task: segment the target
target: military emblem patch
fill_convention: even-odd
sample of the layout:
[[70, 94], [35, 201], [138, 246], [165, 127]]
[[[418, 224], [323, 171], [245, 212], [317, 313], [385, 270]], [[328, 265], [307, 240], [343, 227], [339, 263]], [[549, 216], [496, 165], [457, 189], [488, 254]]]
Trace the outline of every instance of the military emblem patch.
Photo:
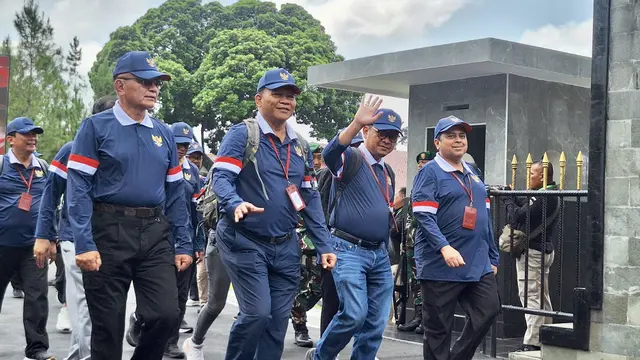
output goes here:
[[147, 58], [146, 60], [149, 66], [154, 67], [154, 68], [157, 67], [157, 66], [154, 59], [151, 58]]
[[285, 81], [289, 79], [289, 74], [285, 72], [281, 72], [280, 75], [281, 79]]
[[40, 169], [35, 169], [34, 173], [36, 177], [40, 178], [43, 177], [44, 174], [42, 170]]
[[190, 131], [186, 128], [185, 129], [184, 127], [183, 132], [186, 136], [189, 132]]
[[480, 183], [481, 181], [477, 175], [471, 175], [472, 178], [475, 182]]
[[301, 147], [300, 145], [296, 145], [295, 150], [296, 148], [296, 154], [297, 152], [298, 156], [302, 157], [303, 152]]
[[190, 181], [192, 177], [191, 173], [187, 171], [186, 170], [183, 174], [185, 179], [188, 181]]
[[161, 147], [163, 143], [162, 137], [160, 136], [158, 136], [152, 135], [152, 139], [156, 146]]
[[396, 116], [390, 114], [389, 116], [388, 114], [388, 121], [392, 123], [394, 123], [396, 120]]

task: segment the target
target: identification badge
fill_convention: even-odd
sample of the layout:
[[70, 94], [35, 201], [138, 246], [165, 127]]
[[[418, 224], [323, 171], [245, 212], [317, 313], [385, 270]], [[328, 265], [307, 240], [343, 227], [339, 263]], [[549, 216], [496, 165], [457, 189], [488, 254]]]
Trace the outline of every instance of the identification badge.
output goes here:
[[18, 207], [21, 210], [29, 212], [32, 204], [32, 195], [28, 193], [22, 193], [19, 200]]
[[289, 197], [291, 202], [296, 210], [296, 211], [300, 211], [304, 209], [306, 205], [301, 197], [297, 187], [293, 184], [291, 184], [287, 186], [286, 191]]
[[476, 220], [477, 216], [477, 209], [469, 206], [466, 206], [464, 212], [463, 222], [462, 227], [466, 229], [473, 230], [475, 229]]

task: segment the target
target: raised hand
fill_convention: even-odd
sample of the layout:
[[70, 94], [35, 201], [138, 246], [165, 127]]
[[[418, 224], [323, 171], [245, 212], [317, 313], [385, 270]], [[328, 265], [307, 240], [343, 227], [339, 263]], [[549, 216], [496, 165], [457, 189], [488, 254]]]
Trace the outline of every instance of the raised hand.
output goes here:
[[362, 126], [366, 126], [375, 123], [382, 114], [382, 113], [376, 114], [382, 103], [382, 99], [377, 96], [369, 95], [364, 95], [354, 118], [354, 121]]

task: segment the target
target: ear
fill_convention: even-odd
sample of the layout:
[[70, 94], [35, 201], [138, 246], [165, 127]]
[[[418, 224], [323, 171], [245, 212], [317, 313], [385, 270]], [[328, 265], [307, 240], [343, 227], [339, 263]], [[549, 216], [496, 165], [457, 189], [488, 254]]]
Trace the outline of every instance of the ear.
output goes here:
[[437, 150], [441, 149], [440, 148], [440, 143], [439, 139], [435, 139], [434, 142], [434, 144]]
[[368, 135], [370, 131], [370, 127], [368, 126], [364, 126], [362, 130], [363, 134], [363, 138], [367, 139]]
[[114, 90], [118, 96], [119, 95], [124, 94], [125, 90], [124, 91], [125, 81], [115, 79], [113, 85]]
[[263, 97], [263, 93], [262, 92], [258, 92], [254, 97], [255, 103], [258, 108], [260, 108], [262, 104]]

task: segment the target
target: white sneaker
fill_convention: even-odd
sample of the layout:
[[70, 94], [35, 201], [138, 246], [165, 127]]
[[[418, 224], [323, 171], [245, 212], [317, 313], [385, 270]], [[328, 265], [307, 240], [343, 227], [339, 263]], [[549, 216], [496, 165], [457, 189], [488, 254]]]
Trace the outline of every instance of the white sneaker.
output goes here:
[[191, 299], [188, 299], [186, 303], [186, 306], [189, 307], [193, 307], [200, 306], [200, 305], [199, 301], [195, 301]]
[[204, 360], [203, 344], [199, 345], [194, 344], [191, 337], [189, 337], [183, 342], [182, 349], [186, 356], [186, 360]]
[[66, 306], [63, 306], [60, 310], [60, 311], [57, 318], [56, 328], [59, 332], [64, 333], [66, 334], [71, 333], [72, 328], [69, 317], [68, 310]]

